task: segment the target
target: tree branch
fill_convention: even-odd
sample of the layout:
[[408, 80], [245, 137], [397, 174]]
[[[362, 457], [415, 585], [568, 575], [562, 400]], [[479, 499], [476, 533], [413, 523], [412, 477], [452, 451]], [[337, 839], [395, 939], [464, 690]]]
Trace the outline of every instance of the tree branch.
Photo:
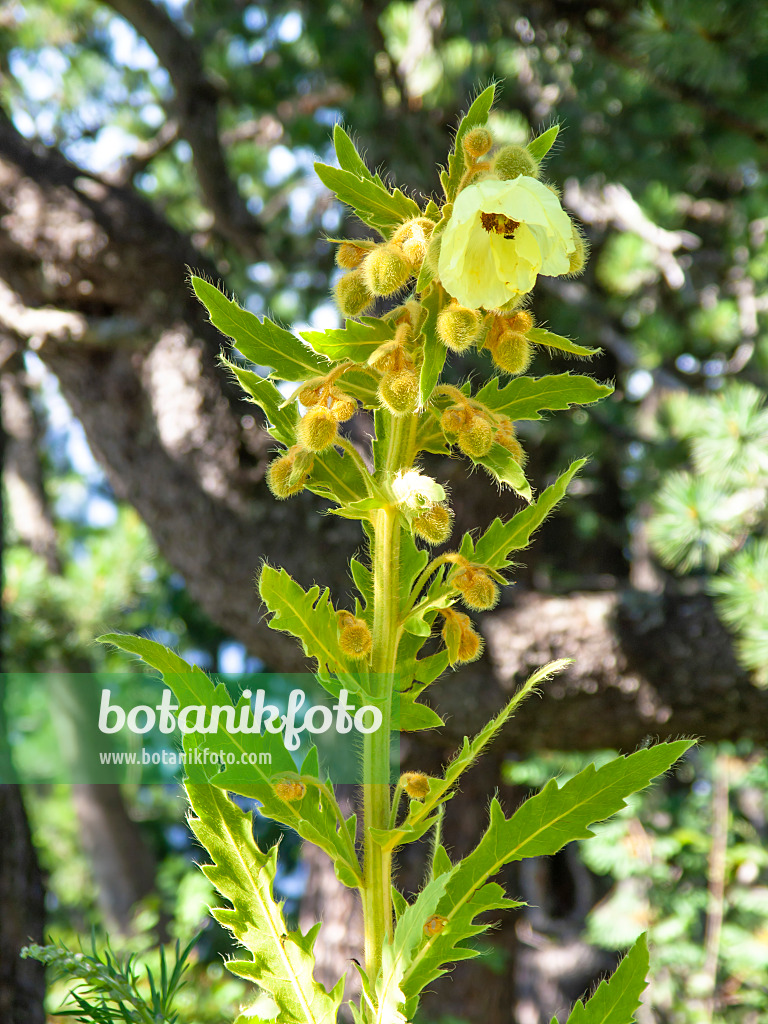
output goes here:
[[251, 214], [229, 173], [218, 130], [218, 113], [219, 93], [205, 71], [202, 53], [193, 40], [182, 33], [177, 24], [165, 11], [150, 0], [102, 0], [130, 24], [152, 49], [169, 74], [176, 93], [176, 111], [182, 135], [190, 145], [195, 169], [202, 194], [214, 217], [216, 229], [245, 256], [254, 259], [262, 257], [263, 229]]
[[[0, 274], [14, 290], [23, 325], [25, 315], [47, 313], [50, 321], [84, 325], [84, 331], [39, 335], [39, 355], [56, 374], [118, 496], [132, 502], [147, 523], [163, 555], [185, 578], [190, 592], [207, 614], [276, 670], [301, 671], [307, 667], [292, 639], [268, 629], [253, 588], [253, 575], [266, 554], [307, 586], [316, 581], [331, 586], [335, 600], [343, 603], [350, 586], [345, 561], [360, 541], [356, 528], [336, 517], [317, 515], [317, 500], [308, 494], [277, 504], [262, 481], [271, 441], [256, 425], [253, 406], [245, 403], [215, 362], [221, 342], [186, 286], [184, 266], [190, 264], [215, 277], [215, 270], [136, 193], [92, 181], [55, 151], [33, 146], [0, 118]], [[512, 606], [481, 618], [489, 649], [485, 660], [447, 677], [435, 689], [435, 699], [449, 718], [446, 732], [421, 736], [440, 752], [480, 727], [530, 670], [554, 658], [573, 657], [576, 663], [563, 678], [547, 685], [543, 701], [529, 701], [506, 731], [508, 749], [523, 751], [534, 748], [587, 749], [615, 744], [631, 750], [648, 735], [698, 734], [714, 740], [745, 736], [768, 744], [768, 696], [754, 688], [735, 661], [729, 639], [707, 599], [699, 595], [651, 597], [628, 592], [551, 597], [528, 593]], [[470, 508], [484, 516], [509, 513], [509, 502], [475, 479], [466, 487], [453, 461], [455, 503], [459, 522]], [[129, 322], [122, 344], [89, 341], [100, 324]]]

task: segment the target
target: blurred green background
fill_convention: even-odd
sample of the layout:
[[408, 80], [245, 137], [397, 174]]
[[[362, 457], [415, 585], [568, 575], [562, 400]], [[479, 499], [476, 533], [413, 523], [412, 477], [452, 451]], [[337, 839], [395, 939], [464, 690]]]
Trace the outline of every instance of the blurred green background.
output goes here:
[[[252, 311], [317, 328], [334, 325], [332, 238], [356, 230], [313, 175], [313, 160], [330, 158], [329, 132], [338, 120], [351, 127], [371, 166], [384, 165], [399, 185], [431, 195], [458, 116], [480, 84], [501, 81], [501, 100], [490, 122], [499, 142], [522, 142], [557, 120], [563, 128], [546, 170], [591, 241], [592, 262], [579, 280], [541, 279], [533, 308], [554, 330], [605, 350], [588, 371], [617, 383], [614, 401], [533, 424], [521, 436], [539, 482], [574, 456], [592, 452], [590, 468], [520, 575], [524, 588], [550, 593], [627, 588], [646, 597], [664, 592], [710, 595], [753, 687], [768, 685], [768, 412], [764, 405], [768, 351], [768, 7], [740, 0], [658, 0], [646, 3], [373, 1], [247, 3], [240, 0], [11, 0], [0, 10], [0, 102], [7, 118], [0, 158], [40, 183], [54, 216], [36, 194], [0, 190], [0, 217], [30, 224], [27, 248], [21, 230], [0, 228], [0, 335], [5, 456], [3, 670], [8, 671], [130, 671], [122, 659], [91, 644], [104, 626], [150, 634], [213, 672], [255, 671], [263, 666], [239, 635], [189, 596], [184, 573], [164, 560], [113, 465], [108, 479], [45, 357], [45, 333], [29, 311], [83, 314], [124, 340], [133, 331], [119, 302], [98, 278], [74, 288], [79, 260], [76, 210], [64, 230], [71, 243], [72, 273], [45, 246], [62, 224], [56, 191], [72, 185], [26, 155], [38, 140], [80, 168], [80, 194], [98, 224], [116, 188], [148, 203]], [[500, 944], [486, 969], [501, 977], [502, 1005], [483, 1020], [538, 1024], [583, 990], [640, 931], [649, 927], [655, 973], [640, 1022], [757, 1024], [768, 1016], [768, 767], [754, 743], [736, 740], [698, 748], [678, 774], [657, 786], [541, 879], [518, 877], [514, 885], [534, 907], [517, 921], [514, 952]], [[114, 948], [156, 960], [157, 941], [188, 940], [202, 927], [189, 984], [179, 998], [180, 1020], [202, 1024], [232, 1019], [255, 996], [221, 967], [228, 940], [206, 917], [213, 893], [196, 867], [179, 792], [152, 787], [100, 793], [29, 785], [23, 799], [45, 884], [48, 935], [69, 945], [111, 932]], [[528, 759], [509, 757], [500, 782], [525, 789], [579, 770], [587, 755], [549, 751]], [[298, 843], [282, 838], [279, 888], [295, 914], [307, 886]], [[424, 1020], [479, 1020], [465, 999], [446, 988]], [[163, 328], [161, 299], [137, 316], [136, 346]], [[70, 982], [51, 980], [47, 1003], [52, 1021]], [[139, 253], [147, 226], [137, 223], [125, 236]], [[278, 833], [262, 819], [259, 834], [270, 843]], [[202, 423], [211, 411], [201, 406], [185, 413]], [[264, 445], [250, 453], [263, 476]], [[574, 993], [564, 982], [572, 949]], [[546, 952], [560, 953], [550, 978]], [[485, 372], [478, 357], [462, 369]]]

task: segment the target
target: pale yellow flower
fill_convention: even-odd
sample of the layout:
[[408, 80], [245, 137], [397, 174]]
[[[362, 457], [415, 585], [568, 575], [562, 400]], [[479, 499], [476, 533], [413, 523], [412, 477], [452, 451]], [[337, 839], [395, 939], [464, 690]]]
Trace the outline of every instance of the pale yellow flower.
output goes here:
[[531, 290], [538, 275], [558, 276], [569, 272], [570, 256], [575, 248], [572, 226], [555, 193], [534, 178], [522, 175], [510, 182], [490, 179], [468, 186], [459, 193], [442, 239], [438, 268], [439, 279], [449, 294], [465, 307], [494, 309]]

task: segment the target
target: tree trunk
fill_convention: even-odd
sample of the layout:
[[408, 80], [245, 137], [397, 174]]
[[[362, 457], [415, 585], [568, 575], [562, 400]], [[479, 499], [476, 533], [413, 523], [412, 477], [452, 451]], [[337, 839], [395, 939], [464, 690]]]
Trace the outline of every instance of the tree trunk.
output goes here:
[[20, 786], [0, 784], [0, 1020], [9, 1024], [44, 1024], [45, 969], [37, 961], [20, 959], [20, 948], [31, 943], [42, 943], [44, 924], [44, 886], [23, 803]]

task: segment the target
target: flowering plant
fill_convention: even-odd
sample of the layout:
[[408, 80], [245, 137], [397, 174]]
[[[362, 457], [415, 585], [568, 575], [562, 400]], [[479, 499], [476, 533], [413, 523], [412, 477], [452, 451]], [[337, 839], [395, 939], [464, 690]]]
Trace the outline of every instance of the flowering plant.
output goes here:
[[[467, 859], [454, 863], [440, 837], [443, 813], [463, 775], [534, 688], [566, 665], [556, 661], [532, 675], [479, 734], [466, 740], [437, 778], [412, 770], [389, 784], [390, 722], [406, 732], [438, 728], [442, 719], [418, 698], [449, 669], [480, 657], [483, 639], [467, 613], [494, 607], [517, 552], [558, 502], [583, 461], [576, 462], [534, 499], [515, 423], [608, 396], [611, 387], [569, 372], [537, 378], [524, 375], [536, 345], [584, 357], [595, 351], [537, 326], [525, 304], [538, 274], [578, 273], [585, 261], [585, 247], [552, 188], [539, 181], [542, 162], [558, 134], [555, 126], [523, 147], [495, 148], [487, 121], [495, 94], [492, 86], [478, 96], [463, 119], [441, 180], [444, 194], [421, 205], [369, 170], [341, 126], [333, 133], [339, 167], [317, 164], [317, 174], [377, 237], [337, 239], [337, 262], [344, 271], [334, 289], [344, 326], [296, 334], [247, 312], [205, 280], [193, 277], [193, 287], [215, 323], [242, 354], [222, 361], [263, 413], [279, 449], [265, 476], [280, 501], [305, 489], [332, 502], [334, 513], [361, 522], [368, 553], [349, 562], [355, 595], [334, 597], [316, 585], [306, 590], [283, 570], [263, 565], [258, 588], [274, 628], [293, 634], [316, 664], [317, 679], [336, 699], [342, 690], [380, 711], [384, 727], [364, 735], [361, 822], [341, 812], [331, 779], [320, 774], [314, 749], [297, 765], [274, 733], [251, 733], [237, 740], [252, 752], [270, 752], [271, 770], [258, 757], [248, 777], [203, 766], [187, 777], [191, 827], [212, 858], [204, 871], [230, 906], [213, 912], [243, 946], [229, 970], [258, 984], [275, 1002], [278, 1024], [331, 1024], [344, 998], [345, 978], [329, 992], [312, 976], [317, 925], [306, 934], [289, 930], [273, 893], [277, 850], [262, 851], [253, 838], [251, 819], [228, 794], [257, 799], [260, 813], [298, 832], [330, 856], [340, 883], [359, 891], [364, 920], [365, 959], [359, 967], [360, 995], [350, 1004], [357, 1023], [402, 1024], [414, 1017], [421, 992], [457, 962], [480, 954], [470, 941], [489, 926], [478, 915], [518, 906], [492, 878], [506, 863], [554, 853], [624, 805], [624, 799], [670, 767], [689, 745], [687, 741], [660, 744], [583, 771], [561, 787], [553, 780], [508, 816], [494, 797], [486, 830]], [[523, 509], [446, 549], [454, 518], [445, 489], [420, 468], [423, 453], [462, 455], [524, 501]], [[568, 1024], [630, 1024], [644, 988], [649, 957], [642, 937], [609, 980], [568, 1016]], [[181, 706], [221, 704], [227, 695], [201, 672], [151, 640], [113, 635], [104, 638], [161, 670]], [[392, 865], [400, 848], [431, 834], [432, 848], [421, 891], [410, 901], [392, 885]], [[479, 388], [442, 382], [445, 359], [472, 346], [489, 354], [495, 371]], [[375, 432], [370, 452], [355, 445], [342, 426], [362, 409], [372, 416]], [[236, 740], [222, 730], [213, 740], [226, 751]], [[363, 315], [381, 298], [394, 297], [378, 315]], [[288, 400], [274, 381], [290, 383]], [[265, 377], [252, 368], [272, 368]]]

